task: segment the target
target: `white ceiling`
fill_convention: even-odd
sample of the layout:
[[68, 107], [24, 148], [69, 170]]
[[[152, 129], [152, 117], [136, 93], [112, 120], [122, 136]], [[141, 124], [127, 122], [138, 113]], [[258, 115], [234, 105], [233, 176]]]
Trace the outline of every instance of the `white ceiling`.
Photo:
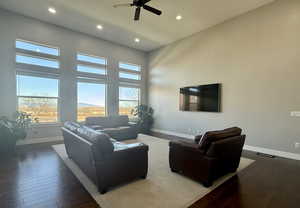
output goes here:
[[[44, 21], [98, 37], [127, 46], [145, 51], [150, 51], [157, 48], [188, 36], [241, 14], [257, 8], [275, 0], [153, 0], [147, 4], [162, 10], [163, 14], [159, 16], [154, 15], [144, 10], [141, 13], [141, 18], [139, 22], [133, 22], [134, 8], [113, 8], [112, 5], [119, 3], [127, 3], [133, 0], [0, 0], [0, 7], [12, 11]], [[47, 12], [49, 6], [56, 8], [58, 14], [54, 15]], [[174, 20], [177, 14], [181, 14], [184, 18], [180, 21]], [[96, 27], [97, 23], [103, 25], [104, 29], [100, 32]], [[137, 43], [133, 42], [135, 37], [140, 38], [141, 42]]]

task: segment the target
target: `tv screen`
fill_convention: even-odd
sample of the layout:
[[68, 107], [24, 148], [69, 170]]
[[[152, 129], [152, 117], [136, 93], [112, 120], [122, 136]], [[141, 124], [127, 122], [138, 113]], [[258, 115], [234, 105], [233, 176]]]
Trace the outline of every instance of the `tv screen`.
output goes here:
[[211, 84], [207, 85], [201, 85], [197, 86], [185, 87], [180, 89], [180, 110], [183, 111], [194, 111], [215, 112], [219, 112], [222, 110], [220, 109], [221, 103], [221, 84]]

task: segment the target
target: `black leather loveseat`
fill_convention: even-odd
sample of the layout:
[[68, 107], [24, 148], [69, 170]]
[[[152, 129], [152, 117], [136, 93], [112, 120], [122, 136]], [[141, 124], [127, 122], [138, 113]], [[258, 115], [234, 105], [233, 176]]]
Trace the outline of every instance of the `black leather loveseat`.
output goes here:
[[128, 116], [124, 115], [121, 116], [117, 116], [99, 117], [90, 117], [86, 118], [85, 125], [97, 131], [99, 131], [107, 134], [113, 138], [119, 141], [131, 139], [136, 139], [138, 135], [138, 128], [136, 123], [129, 122], [129, 120]]
[[142, 143], [128, 144], [122, 143], [110, 138], [106, 133], [98, 132], [88, 127], [79, 125], [79, 124], [72, 122], [66, 122], [62, 128], [63, 137], [67, 153], [70, 159], [72, 159], [89, 178], [97, 185], [99, 192], [103, 194], [111, 187], [125, 183], [138, 178], [146, 178], [148, 169], [148, 146]]

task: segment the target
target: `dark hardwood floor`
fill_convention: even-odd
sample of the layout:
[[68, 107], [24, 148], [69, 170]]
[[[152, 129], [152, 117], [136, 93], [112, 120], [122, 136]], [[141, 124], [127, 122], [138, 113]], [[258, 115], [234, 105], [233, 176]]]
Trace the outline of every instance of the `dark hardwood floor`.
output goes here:
[[7, 160], [1, 158], [0, 173], [0, 207], [3, 208], [94, 208], [99, 207], [97, 204], [72, 173], [64, 164], [50, 146], [54, 144], [44, 144], [40, 145], [33, 145], [17, 149], [17, 157]]
[[[10, 159], [1, 159], [0, 172], [0, 207], [7, 208], [94, 208], [99, 207], [80, 183], [52, 149], [51, 144], [43, 144], [19, 148], [15, 157]], [[300, 162], [281, 158], [268, 158], [259, 156], [252, 152], [244, 151], [243, 156], [257, 160], [256, 162], [195, 203], [191, 208], [237, 208], [241, 207], [246, 208], [275, 208], [300, 207], [300, 181], [298, 177], [300, 176]], [[168, 139], [180, 139], [171, 136], [155, 134], [155, 136]]]

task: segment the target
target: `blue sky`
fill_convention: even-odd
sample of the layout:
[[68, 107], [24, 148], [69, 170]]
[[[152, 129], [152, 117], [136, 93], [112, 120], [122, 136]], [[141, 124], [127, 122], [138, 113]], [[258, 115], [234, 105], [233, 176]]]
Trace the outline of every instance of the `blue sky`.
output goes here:
[[100, 106], [105, 106], [105, 85], [103, 84], [85, 83], [83, 83], [79, 82], [77, 86], [78, 86], [78, 103], [83, 103], [95, 105]]

